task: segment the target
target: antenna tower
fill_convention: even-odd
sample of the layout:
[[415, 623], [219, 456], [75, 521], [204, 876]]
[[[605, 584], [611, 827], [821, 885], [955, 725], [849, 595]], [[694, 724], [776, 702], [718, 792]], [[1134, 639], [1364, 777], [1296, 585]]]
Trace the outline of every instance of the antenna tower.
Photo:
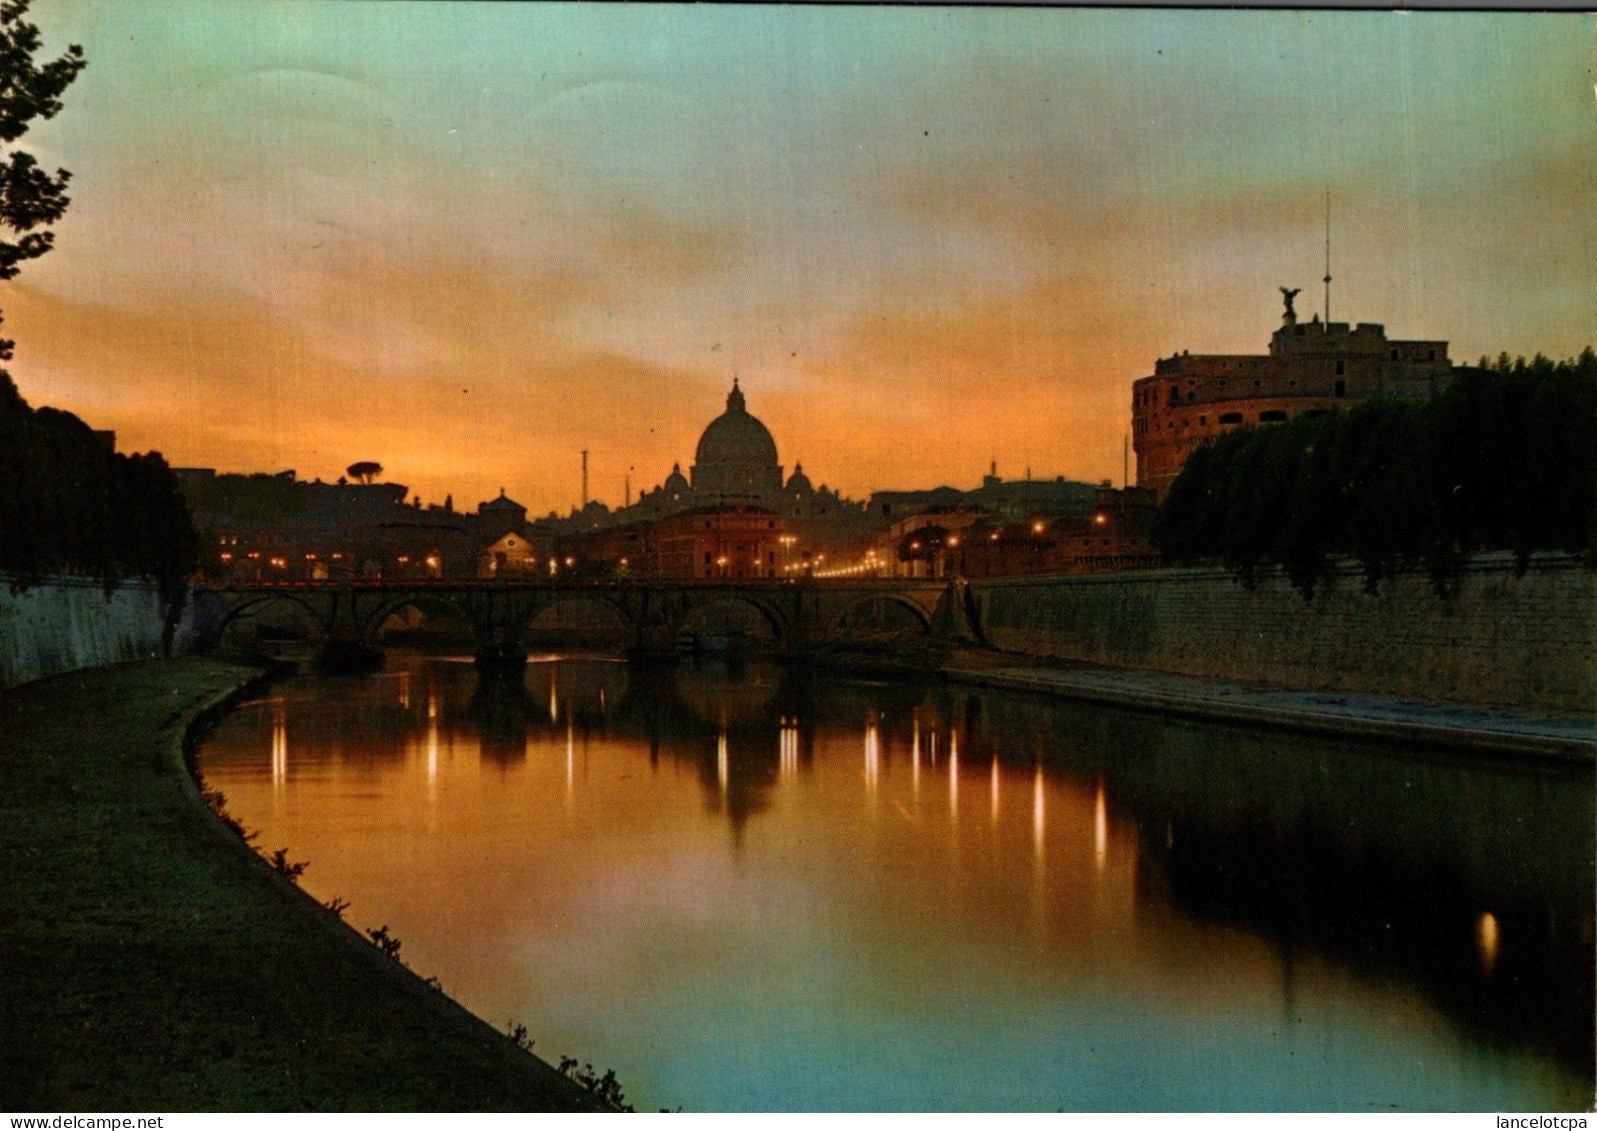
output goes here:
[[1330, 237], [1330, 193], [1327, 189], [1326, 198], [1325, 258], [1325, 268], [1326, 272], [1323, 280], [1325, 287], [1325, 310], [1324, 319], [1328, 326], [1330, 322], [1330, 292], [1332, 280], [1330, 250], [1331, 246]]
[[587, 449], [583, 449], [581, 453], [581, 470], [582, 478], [581, 501], [582, 507], [585, 511], [589, 501], [589, 478], [588, 457], [589, 453]]

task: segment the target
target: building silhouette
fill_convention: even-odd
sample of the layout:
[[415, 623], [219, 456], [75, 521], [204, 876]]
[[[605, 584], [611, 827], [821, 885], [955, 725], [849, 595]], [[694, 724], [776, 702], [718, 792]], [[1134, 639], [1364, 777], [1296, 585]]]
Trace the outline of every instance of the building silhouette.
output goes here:
[[747, 411], [745, 398], [735, 379], [727, 399], [726, 410], [707, 425], [698, 442], [695, 462], [691, 470], [691, 486], [699, 505], [732, 504], [777, 504], [783, 487], [782, 472], [774, 439], [764, 424]]
[[[564, 518], [552, 515], [533, 524], [533, 534], [557, 543], [556, 554], [595, 562], [604, 557], [619, 565], [618, 540], [609, 533], [620, 528], [632, 528], [634, 547], [628, 555], [630, 570], [637, 571], [642, 563], [683, 576], [706, 576], [704, 554], [709, 552], [713, 576], [752, 576], [766, 574], [794, 543], [832, 547], [866, 542], [874, 526], [865, 503], [850, 500], [825, 485], [816, 487], [799, 463], [785, 479], [774, 435], [748, 408], [745, 396], [735, 378], [723, 411], [706, 425], [697, 443], [694, 460], [685, 474], [679, 461], [656, 487], [641, 491], [635, 503], [613, 510], [596, 501]], [[688, 572], [683, 539], [713, 527], [715, 546], [701, 545], [692, 549], [694, 570]], [[759, 549], [732, 532], [745, 526], [762, 531]], [[655, 527], [673, 543], [662, 557], [651, 535]], [[784, 540], [777, 551], [765, 544], [771, 531]], [[690, 513], [698, 516], [698, 522], [673, 521]], [[730, 572], [723, 574], [718, 563], [723, 557]]]
[[[964, 556], [944, 552], [959, 547], [958, 535], [946, 546], [941, 535], [956, 516], [988, 516], [994, 529], [1025, 529], [1027, 573], [1037, 569], [1039, 540], [1029, 533], [1038, 522], [1086, 528], [1100, 509], [1101, 487], [1063, 478], [1005, 480], [998, 475], [996, 461], [980, 486], [969, 491], [947, 486], [921, 490], [874, 492], [866, 502], [851, 500], [824, 485], [816, 487], [799, 463], [785, 479], [774, 436], [762, 421], [748, 411], [746, 396], [735, 379], [722, 413], [710, 421], [701, 434], [687, 474], [678, 462], [659, 486], [641, 492], [636, 503], [613, 511], [594, 501], [564, 518], [552, 515], [531, 525], [533, 537], [549, 542], [560, 569], [574, 568], [592, 575], [651, 572], [666, 576], [728, 579], [813, 574], [821, 576], [891, 573], [941, 576]], [[1098, 537], [1090, 556], [1127, 560], [1119, 541], [1111, 552]], [[904, 533], [923, 527], [932, 532], [921, 546]], [[983, 572], [1015, 568], [1007, 557], [1002, 564], [983, 564]], [[938, 547], [935, 559], [925, 557], [931, 545]]]
[[1270, 424], [1304, 414], [1319, 414], [1377, 396], [1426, 398], [1439, 390], [1453, 373], [1445, 340], [1389, 340], [1381, 323], [1323, 323], [1316, 314], [1308, 323], [1297, 320], [1290, 292], [1283, 290], [1287, 302], [1282, 326], [1274, 332], [1266, 355], [1195, 355], [1184, 353], [1157, 360], [1154, 374], [1135, 381], [1132, 386], [1133, 448], [1137, 457], [1137, 485], [1152, 489], [1161, 501], [1190, 453], [1205, 440], [1244, 425]]

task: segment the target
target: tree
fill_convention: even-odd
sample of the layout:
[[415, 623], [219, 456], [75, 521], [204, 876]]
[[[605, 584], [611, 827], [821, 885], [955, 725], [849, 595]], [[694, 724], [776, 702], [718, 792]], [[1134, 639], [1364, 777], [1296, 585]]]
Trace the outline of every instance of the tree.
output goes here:
[[[57, 574], [98, 577], [110, 592], [126, 576], [155, 579], [168, 610], [165, 643], [169, 647], [199, 545], [176, 478], [158, 454], [122, 456], [72, 413], [28, 406], [5, 371], [0, 368], [0, 567], [15, 588]], [[0, 149], [19, 141], [35, 120], [48, 120], [62, 109], [60, 97], [86, 63], [76, 44], [52, 62], [35, 65], [41, 41], [38, 29], [24, 19], [30, 0], [0, 0]], [[51, 250], [54, 235], [45, 227], [61, 218], [67, 206], [68, 171], [45, 172], [29, 152], [0, 151], [0, 281], [15, 278], [24, 263]], [[12, 358], [13, 343], [0, 338], [0, 361]]]
[[[73, 45], [60, 57], [39, 67], [33, 59], [41, 44], [39, 30], [24, 19], [31, 0], [3, 0], [0, 4], [0, 144], [11, 145], [24, 135], [35, 119], [48, 120], [63, 108], [59, 97], [87, 63], [79, 46]], [[16, 277], [23, 263], [47, 253], [53, 245], [53, 233], [43, 226], [59, 220], [70, 201], [65, 191], [71, 173], [58, 168], [53, 176], [40, 168], [35, 158], [25, 151], [16, 150], [0, 155], [0, 226], [14, 238], [0, 238], [0, 281]], [[14, 342], [0, 337], [0, 360], [11, 359]]]
[[1597, 568], [1597, 353], [1589, 348], [1576, 359], [1555, 362], [1542, 356], [1458, 369], [1445, 389], [1428, 401], [1375, 397], [1346, 410], [1226, 433], [1198, 447], [1173, 482], [1155, 521], [1154, 539], [1170, 559], [1184, 563], [1217, 559], [1250, 586], [1260, 567], [1279, 565], [1307, 599], [1319, 580], [1332, 576], [1333, 557], [1352, 557], [1360, 563], [1370, 592], [1399, 564], [1423, 564], [1438, 592], [1446, 592], [1456, 579], [1464, 555], [1477, 550], [1510, 550], [1523, 572], [1535, 551], [1551, 550], [1583, 555], [1589, 568]]
[[365, 484], [369, 485], [375, 477], [381, 474], [383, 469], [380, 464], [370, 461], [362, 461], [351, 465], [345, 470], [348, 476]]

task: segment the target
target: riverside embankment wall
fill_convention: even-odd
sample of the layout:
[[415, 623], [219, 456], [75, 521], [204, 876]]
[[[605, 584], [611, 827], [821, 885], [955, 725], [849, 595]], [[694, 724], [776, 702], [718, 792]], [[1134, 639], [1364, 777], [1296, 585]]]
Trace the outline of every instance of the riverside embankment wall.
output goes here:
[[1482, 554], [1468, 560], [1452, 593], [1438, 598], [1424, 571], [1403, 572], [1382, 581], [1378, 593], [1365, 593], [1359, 568], [1345, 566], [1306, 603], [1280, 572], [1265, 574], [1251, 592], [1220, 568], [1191, 568], [971, 582], [980, 624], [989, 644], [1008, 651], [1109, 665], [1319, 689], [1373, 692], [1468, 703], [1589, 712], [1597, 708], [1597, 574], [1566, 555], [1538, 555], [1521, 578], [1509, 554]]
[[[14, 592], [9, 578], [0, 574], [0, 689], [71, 670], [160, 655], [165, 612], [154, 583], [138, 581], [123, 582], [108, 597], [100, 581], [60, 577]], [[182, 625], [174, 640], [178, 650], [186, 643], [187, 631]]]

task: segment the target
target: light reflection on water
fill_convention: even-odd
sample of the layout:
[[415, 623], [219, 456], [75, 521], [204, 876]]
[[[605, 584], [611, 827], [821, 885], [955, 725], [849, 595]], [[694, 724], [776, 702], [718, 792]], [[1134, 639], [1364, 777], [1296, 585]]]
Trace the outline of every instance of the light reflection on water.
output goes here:
[[1539, 1109], [1583, 1106], [1591, 1097], [1591, 771], [1486, 767], [947, 686], [858, 682], [773, 668], [645, 670], [599, 661], [534, 662], [522, 682], [478, 679], [470, 664], [410, 659], [375, 677], [294, 681], [230, 717], [201, 751], [201, 769], [267, 849], [287, 845], [315, 896], [348, 898], [353, 925], [390, 925], [410, 962], [491, 1023], [526, 1022], [546, 1059], [566, 1052], [614, 1069], [639, 1105], [718, 1109]]

